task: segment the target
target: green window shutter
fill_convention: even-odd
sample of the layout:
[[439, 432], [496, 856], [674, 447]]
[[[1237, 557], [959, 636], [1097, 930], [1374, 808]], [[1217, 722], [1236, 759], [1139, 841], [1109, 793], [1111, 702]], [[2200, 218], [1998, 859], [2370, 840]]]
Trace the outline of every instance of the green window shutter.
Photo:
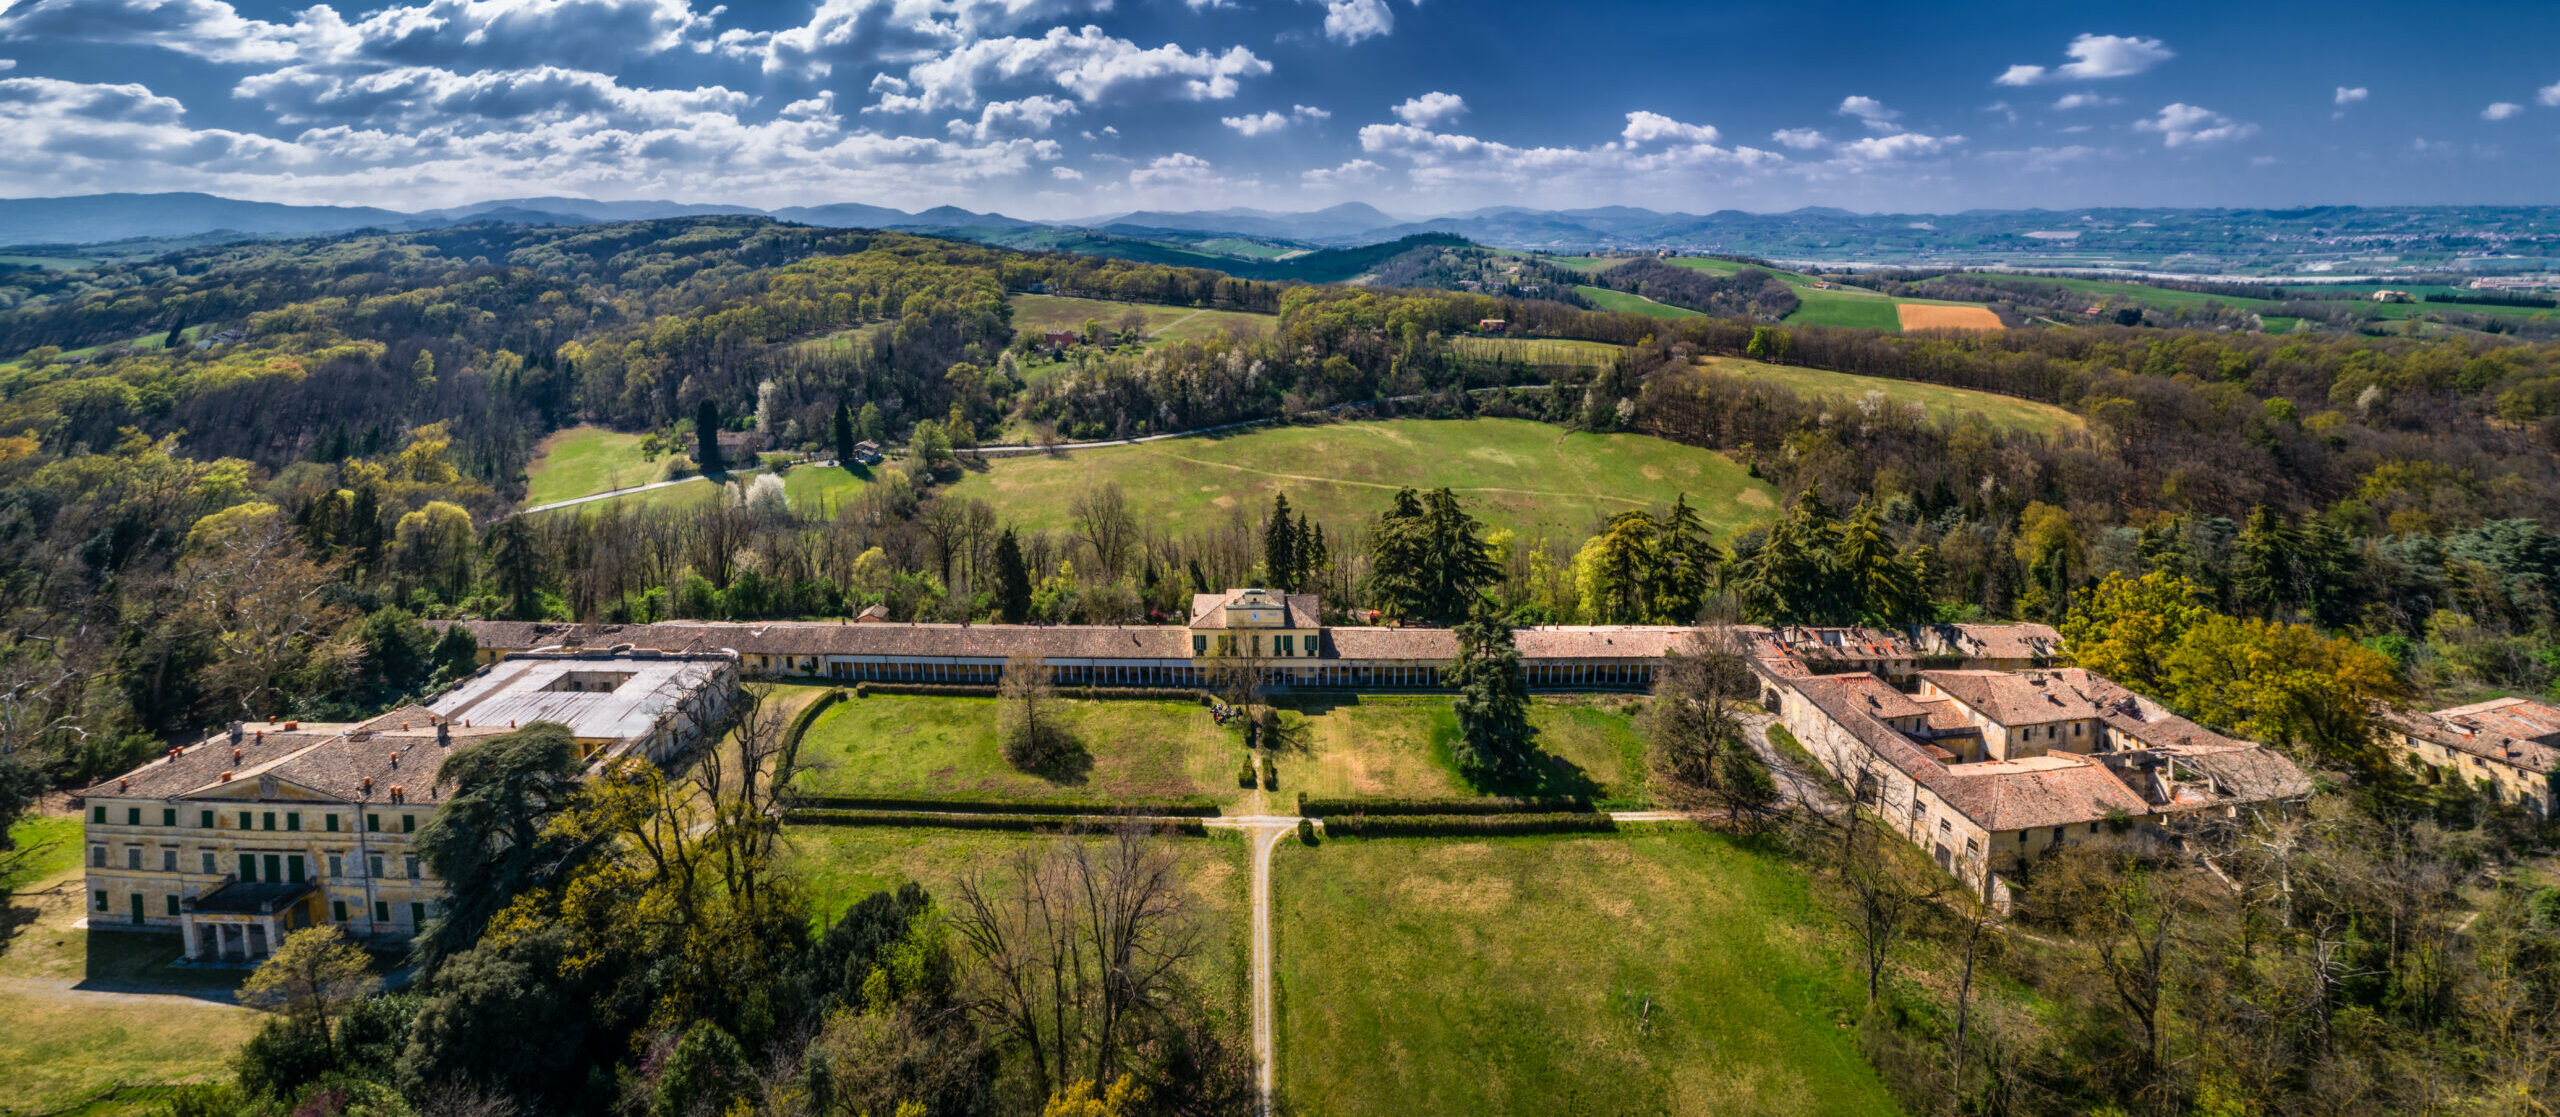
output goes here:
[[298, 832], [300, 828], [300, 812], [290, 812], [285, 816], [286, 822], [286, 829], [290, 832]]
[[414, 815], [404, 814], [402, 817], [402, 832], [407, 833], [414, 832], [415, 828], [415, 819]]
[[306, 869], [304, 856], [299, 855], [290, 855], [287, 860], [287, 881], [294, 883], [300, 883], [306, 880]]
[[324, 829], [329, 832], [337, 832], [339, 828], [339, 817], [333, 813], [324, 815]]
[[257, 878], [255, 855], [243, 853], [239, 857], [240, 868], [239, 879], [244, 882], [255, 882]]
[[243, 830], [253, 829], [254, 817], [252, 812], [242, 810], [239, 815], [240, 819], [239, 828]]
[[272, 831], [276, 829], [276, 813], [272, 811], [263, 812], [262, 829]]
[[342, 900], [334, 900], [332, 904], [333, 921], [341, 923], [348, 921], [348, 915], [346, 902]]
[[375, 906], [374, 919], [376, 923], [386, 924], [390, 922], [389, 905], [387, 901], [376, 901]]
[[166, 913], [170, 916], [175, 917], [181, 915], [181, 901], [179, 895], [175, 893], [169, 893], [166, 897]]
[[102, 825], [107, 823], [107, 809], [104, 805], [94, 806], [92, 812], [92, 823]]
[[141, 809], [137, 807], [128, 807], [127, 812], [127, 825], [134, 826], [141, 826]]
[[423, 902], [412, 902], [410, 906], [413, 926], [422, 926], [427, 919], [426, 906]]
[[200, 828], [209, 829], [216, 829], [216, 819], [215, 812], [211, 810], [201, 810], [200, 815]]
[[266, 854], [263, 858], [264, 879], [271, 883], [281, 881], [282, 877], [281, 855], [275, 854]]
[[162, 814], [162, 826], [173, 828], [177, 826], [177, 810], [173, 808], [164, 808]]
[[369, 813], [366, 816], [366, 830], [378, 833], [381, 829], [380, 815]]

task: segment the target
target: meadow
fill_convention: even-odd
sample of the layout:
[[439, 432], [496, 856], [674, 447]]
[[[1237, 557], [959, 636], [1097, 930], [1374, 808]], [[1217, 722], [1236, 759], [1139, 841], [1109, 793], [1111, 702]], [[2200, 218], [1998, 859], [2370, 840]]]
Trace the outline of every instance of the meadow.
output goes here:
[[1672, 319], [1706, 317], [1700, 312], [1657, 302], [1632, 293], [1585, 285], [1576, 287], [1576, 291], [1586, 298], [1593, 306], [1601, 310], [1635, 314], [1653, 318]]
[[1533, 421], [1508, 419], [1432, 420], [1403, 419], [1267, 428], [1041, 456], [995, 459], [948, 488], [951, 494], [987, 500], [1005, 517], [1028, 529], [1061, 529], [1071, 525], [1074, 497], [1094, 486], [1117, 483], [1140, 519], [1152, 528], [1178, 533], [1197, 530], [1208, 516], [1223, 518], [1232, 507], [1258, 520], [1280, 492], [1319, 520], [1338, 524], [1377, 516], [1400, 487], [1451, 487], [1489, 527], [1581, 540], [1607, 515], [1640, 508], [1662, 509], [1683, 493], [1721, 537], [1769, 518], [1776, 505], [1772, 489], [1725, 455], [1648, 436], [1573, 432]]
[[1096, 321], [1108, 330], [1115, 330], [1123, 316], [1133, 308], [1145, 314], [1150, 340], [1164, 341], [1205, 339], [1222, 329], [1237, 337], [1267, 332], [1276, 321], [1276, 316], [1227, 310], [1158, 305], [1035, 294], [1012, 295], [1013, 325], [1016, 334], [1036, 338], [1051, 331], [1081, 331], [1088, 320]]
[[1696, 362], [1702, 367], [1742, 379], [1778, 384], [1802, 396], [1827, 396], [1859, 399], [1874, 391], [1895, 404], [1918, 404], [1927, 408], [1933, 418], [1952, 419], [1965, 414], [1978, 415], [1996, 426], [2047, 435], [2086, 429], [2082, 417], [2055, 405], [1991, 393], [1904, 380], [1765, 363], [1738, 358], [1707, 357]]
[[[1458, 733], [1450, 699], [1444, 696], [1304, 695], [1279, 697], [1280, 729], [1271, 757], [1279, 785], [1269, 794], [1239, 788], [1236, 774], [1244, 758], [1241, 727], [1220, 727], [1195, 700], [1059, 699], [1058, 719], [1083, 745], [1088, 759], [1058, 778], [1020, 772], [1005, 761], [998, 748], [999, 702], [991, 698], [873, 695], [841, 701], [820, 715], [804, 737], [803, 758], [811, 767], [796, 784], [810, 794], [894, 796], [987, 796], [1050, 803], [1113, 803], [1142, 799], [1206, 796], [1220, 801], [1230, 813], [1259, 811], [1274, 794], [1285, 804], [1301, 791], [1312, 796], [1462, 796], [1476, 793], [1455, 769], [1451, 748]], [[1524, 786], [1489, 789], [1507, 793], [1581, 793], [1625, 807], [1646, 804], [1644, 748], [1625, 698], [1541, 697], [1532, 704], [1532, 721], [1547, 762]]]
[[1799, 872], [1779, 855], [1717, 834], [1682, 831], [1583, 837], [1328, 840], [1313, 849], [1284, 841], [1273, 866], [1279, 1091], [1291, 1111], [1345, 1116], [1432, 1113], [1892, 1114], [1899, 1110], [1860, 1052], [1854, 1028], [1863, 995], [1844, 960], [1845, 948]]
[[[1798, 296], [1800, 306], [1785, 319], [1788, 324], [1863, 329], [1896, 334], [1905, 328], [1900, 306], [1974, 307], [1978, 304], [1922, 299], [1898, 299], [1860, 288], [1835, 285], [1817, 288], [1818, 278], [1778, 268], [1761, 268], [1786, 285]], [[1584, 286], [1578, 289], [1598, 307], [1668, 318], [1696, 316], [1695, 312], [1651, 302], [1633, 295]], [[1664, 259], [1670, 265], [1729, 276], [1751, 265], [1738, 261], [1705, 257], [1683, 256]], [[1594, 275], [1626, 262], [1630, 257], [1578, 257], [1551, 257], [1553, 263]]]
[[1461, 335], [1449, 339], [1453, 349], [1462, 356], [1482, 360], [1513, 360], [1533, 365], [1552, 366], [1605, 367], [1617, 359], [1624, 348], [1610, 343], [1582, 340]]
[[583, 426], [558, 430], [538, 444], [527, 467], [528, 486], [523, 504], [535, 505], [652, 483], [664, 479], [669, 458], [646, 459], [640, 450], [645, 434], [619, 432], [599, 427]]

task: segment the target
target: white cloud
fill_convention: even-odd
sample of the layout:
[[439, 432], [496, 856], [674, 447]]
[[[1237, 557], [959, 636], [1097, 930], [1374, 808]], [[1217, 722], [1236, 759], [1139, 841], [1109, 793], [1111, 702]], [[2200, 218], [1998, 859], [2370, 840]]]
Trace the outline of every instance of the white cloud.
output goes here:
[[2560, 107], [2560, 81], [2551, 85], [2543, 87], [2537, 91], [2537, 102], [2546, 107]]
[[728, 56], [759, 60], [766, 72], [791, 72], [822, 77], [838, 66], [856, 68], [919, 63], [991, 37], [1003, 36], [1034, 23], [1077, 13], [1109, 10], [1112, 0], [821, 0], [805, 24], [775, 31], [728, 30], [717, 37], [718, 48]]
[[2045, 172], [2088, 161], [2100, 154], [2098, 149], [2085, 145], [2074, 144], [2056, 147], [2036, 146], [2020, 150], [1985, 152], [1981, 158], [1994, 161], [2015, 163], [2022, 171]]
[[2183, 103], [2174, 103], [2163, 108], [2156, 117], [2135, 122], [2136, 130], [2161, 133], [2165, 147], [2173, 147], [2220, 142], [2254, 135], [2258, 130], [2255, 125], [2236, 122], [2218, 112]]
[[2333, 103], [2339, 107], [2363, 102], [2369, 98], [2369, 90], [2364, 87], [2350, 87], [2340, 86], [2335, 89]]
[[2091, 80], [2124, 77], [2140, 74], [2176, 56], [2160, 40], [2127, 36], [2084, 34], [2075, 37], [2064, 51], [2071, 61], [2049, 69], [2040, 65], [2012, 65], [1994, 80], [1997, 85], [2024, 86], [2048, 80]]
[[2482, 119], [2489, 121], [2502, 121], [2521, 114], [2526, 110], [2523, 105], [2510, 102], [2497, 102], [2489, 105], [2481, 112]]
[[1085, 176], [1081, 172], [1065, 166], [1056, 166], [1051, 168], [1051, 176], [1058, 181], [1081, 181]]
[[2068, 111], [2089, 107], [2099, 107], [2110, 106], [2122, 103], [2120, 98], [2108, 97], [2092, 92], [2079, 92], [2066, 95], [2058, 99], [2053, 106], [2056, 110]]
[[1330, 111], [1318, 107], [1306, 105], [1293, 105], [1292, 114], [1296, 117], [1301, 119], [1319, 121], [1330, 119], [1332, 115]]
[[0, 58], [0, 72], [4, 72], [14, 68], [17, 62], [13, 59]]
[[1205, 186], [1219, 181], [1213, 165], [1204, 160], [1186, 153], [1176, 152], [1155, 159], [1146, 166], [1132, 171], [1129, 177], [1130, 186], [1141, 189], [1164, 186]]
[[1393, 114], [1408, 125], [1419, 127], [1427, 127], [1454, 119], [1468, 111], [1463, 98], [1453, 94], [1435, 91], [1408, 100], [1392, 109]]
[[[1373, 124], [1359, 131], [1364, 155], [1405, 161], [1414, 186], [1438, 192], [1535, 191], [1557, 197], [1622, 192], [1628, 182], [1642, 182], [1668, 190], [1695, 187], [1703, 174], [1736, 174], [1785, 164], [1782, 155], [1747, 147], [1728, 148], [1690, 139], [1706, 130], [1662, 118], [1675, 128], [1640, 121], [1641, 114], [1630, 113], [1621, 140], [1590, 147], [1520, 147], [1470, 136], [1443, 133], [1412, 124]], [[1654, 137], [1657, 142], [1641, 144], [1623, 139], [1630, 132]]]
[[1290, 118], [1276, 111], [1267, 111], [1262, 114], [1220, 118], [1223, 125], [1247, 137], [1258, 136], [1282, 130], [1290, 123]]
[[1796, 150], [1810, 150], [1822, 147], [1829, 142], [1826, 136], [1819, 130], [1808, 128], [1782, 129], [1772, 133], [1772, 139], [1781, 145]]
[[1327, 11], [1323, 26], [1326, 37], [1345, 44], [1355, 44], [1367, 38], [1387, 36], [1393, 31], [1394, 17], [1384, 0], [1324, 0]]
[[1711, 126], [1684, 123], [1670, 117], [1648, 111], [1638, 111], [1627, 114], [1627, 123], [1621, 134], [1622, 139], [1633, 146], [1665, 140], [1693, 143], [1714, 143], [1719, 137], [1718, 130]]
[[973, 107], [981, 101], [983, 86], [1049, 81], [1088, 104], [1153, 100], [1225, 100], [1240, 92], [1240, 79], [1270, 74], [1272, 66], [1241, 45], [1220, 53], [1187, 50], [1174, 44], [1147, 49], [1089, 26], [1073, 31], [1055, 27], [1039, 38], [1006, 37], [978, 41], [910, 68], [904, 78], [905, 90], [884, 95], [874, 109], [881, 111], [921, 111]]
[[1188, 7], [1195, 11], [1211, 9], [1231, 8], [1236, 6], [1235, 0], [1185, 0]]
[[977, 120], [956, 119], [947, 123], [947, 129], [954, 134], [985, 142], [998, 137], [1043, 134], [1061, 117], [1075, 114], [1079, 110], [1074, 103], [1060, 98], [1037, 95], [1020, 100], [988, 102]]
[[1887, 108], [1879, 99], [1861, 95], [1851, 95], [1843, 99], [1836, 110], [1837, 114], [1857, 118], [1867, 127], [1873, 130], [1890, 133], [1900, 131], [1900, 126], [1894, 123], [1902, 114], [1898, 111]]
[[1363, 185], [1375, 181], [1386, 169], [1381, 165], [1366, 159], [1353, 159], [1335, 167], [1314, 169], [1302, 173], [1301, 179], [1308, 187], [1320, 189]]
[[0, 39], [41, 42], [94, 42], [156, 47], [224, 63], [273, 63], [291, 60], [297, 54], [296, 27], [246, 18], [224, 0], [26, 0], [0, 10]]
[[1963, 136], [1934, 137], [1912, 132], [1903, 132], [1891, 135], [1867, 137], [1841, 144], [1837, 150], [1839, 159], [1852, 164], [1878, 164], [1899, 162], [1943, 154], [1953, 147], [1965, 143]]
[[433, 67], [411, 66], [352, 73], [295, 67], [245, 77], [235, 87], [235, 96], [259, 101], [282, 122], [297, 124], [363, 124], [397, 128], [430, 120], [435, 131], [461, 135], [488, 129], [495, 122], [578, 122], [589, 127], [641, 128], [686, 123], [705, 113], [733, 116], [751, 103], [749, 95], [717, 86], [689, 90], [625, 88], [607, 74], [549, 66], [523, 70], [486, 70], [464, 75]]

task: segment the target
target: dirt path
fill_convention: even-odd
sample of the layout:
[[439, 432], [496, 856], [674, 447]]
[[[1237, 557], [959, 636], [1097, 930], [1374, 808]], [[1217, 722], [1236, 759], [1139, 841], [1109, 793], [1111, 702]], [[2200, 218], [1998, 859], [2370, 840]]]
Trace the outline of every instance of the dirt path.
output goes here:
[[1206, 312], [1206, 308], [1201, 308], [1172, 321], [1150, 332], [1147, 336], [1150, 340], [1160, 337], [1164, 332], [1182, 324], [1199, 315]]
[[1271, 972], [1273, 956], [1270, 875], [1270, 861], [1278, 843], [1293, 833], [1300, 819], [1293, 816], [1255, 815], [1208, 820], [1211, 826], [1241, 830], [1249, 842], [1253, 858], [1251, 879], [1252, 945], [1253, 1045], [1261, 1114], [1270, 1117], [1273, 1107], [1276, 1056], [1274, 998]]

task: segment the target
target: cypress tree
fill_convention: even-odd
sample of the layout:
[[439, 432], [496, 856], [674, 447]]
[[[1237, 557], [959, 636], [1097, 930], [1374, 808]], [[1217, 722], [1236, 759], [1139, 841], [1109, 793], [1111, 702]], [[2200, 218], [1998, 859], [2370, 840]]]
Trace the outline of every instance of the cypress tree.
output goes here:
[[720, 418], [717, 406], [706, 396], [698, 405], [696, 415], [697, 461], [703, 474], [717, 474], [726, 472], [717, 436], [720, 426]]
[[1299, 580], [1302, 585], [1316, 578], [1330, 561], [1329, 551], [1320, 525], [1313, 525], [1302, 511], [1298, 522], [1297, 541], [1299, 548], [1296, 567]]
[[855, 438], [852, 411], [846, 403], [840, 399], [833, 418], [833, 436], [838, 466], [850, 469], [854, 463]]
[[2232, 593], [2236, 602], [2265, 616], [2272, 616], [2280, 606], [2293, 598], [2293, 553], [2297, 544], [2293, 530], [2279, 516], [2262, 505], [2253, 508], [2233, 547]]
[[996, 601], [998, 614], [1003, 623], [1020, 624], [1027, 620], [1032, 596], [1031, 579], [1014, 530], [1008, 526], [1000, 535], [995, 548], [996, 578]]

